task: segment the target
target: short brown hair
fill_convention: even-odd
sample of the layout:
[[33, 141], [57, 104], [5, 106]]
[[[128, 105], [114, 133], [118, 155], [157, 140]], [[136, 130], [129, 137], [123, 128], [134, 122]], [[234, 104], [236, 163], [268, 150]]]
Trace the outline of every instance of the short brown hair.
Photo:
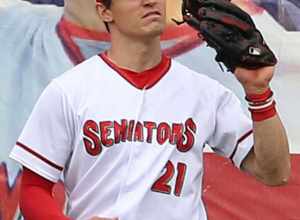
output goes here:
[[102, 3], [105, 7], [110, 8], [111, 6], [112, 0], [101, 0]]

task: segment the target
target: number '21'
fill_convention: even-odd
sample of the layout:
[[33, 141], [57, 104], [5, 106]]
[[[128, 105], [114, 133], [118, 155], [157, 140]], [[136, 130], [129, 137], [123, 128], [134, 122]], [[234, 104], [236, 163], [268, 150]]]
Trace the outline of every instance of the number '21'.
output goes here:
[[[172, 179], [174, 177], [175, 169], [174, 164], [170, 161], [169, 160], [165, 166], [165, 171], [162, 176], [158, 178], [152, 186], [151, 189], [153, 191], [162, 193], [171, 194], [172, 188], [173, 187], [169, 185], [169, 183]], [[187, 167], [186, 164], [178, 162], [177, 167], [177, 173], [176, 180], [175, 184], [174, 195], [179, 197], [181, 194], [182, 189], [184, 182]]]

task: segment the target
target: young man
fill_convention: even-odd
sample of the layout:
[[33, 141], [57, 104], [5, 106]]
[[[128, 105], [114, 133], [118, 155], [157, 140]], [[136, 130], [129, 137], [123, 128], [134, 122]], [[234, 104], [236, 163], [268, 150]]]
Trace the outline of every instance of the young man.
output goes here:
[[[111, 48], [105, 52], [86, 61], [51, 82], [40, 97], [19, 139], [10, 156], [25, 166], [21, 197], [21, 209], [26, 219], [92, 219], [115, 218], [122, 220], [183, 219], [206, 220], [205, 208], [201, 200], [201, 182], [203, 173], [202, 154], [204, 145], [209, 144], [218, 154], [230, 158], [236, 166], [249, 173], [267, 185], [279, 185], [287, 182], [290, 171], [289, 150], [284, 128], [276, 112], [269, 83], [273, 75], [273, 66], [256, 70], [236, 69], [235, 76], [243, 87], [250, 102], [267, 103], [269, 108], [260, 107], [260, 112], [252, 112], [252, 122], [245, 116], [236, 97], [217, 82], [193, 71], [166, 57], [162, 52], [160, 44], [160, 35], [165, 28], [166, 4], [165, 0], [104, 0], [96, 4], [99, 17], [108, 24], [111, 35]], [[51, 188], [62, 174], [69, 199], [67, 210], [67, 217], [60, 213], [51, 196]]]
[[[50, 81], [75, 65], [96, 54], [103, 53], [110, 45], [110, 37], [97, 13], [95, 0], [65, 0], [65, 8], [48, 5], [35, 5], [26, 1], [16, 0], [0, 1], [0, 62], [1, 66], [0, 73], [1, 77], [0, 86], [0, 119], [1, 123], [0, 130], [0, 168], [7, 169], [7, 178], [0, 178], [0, 185], [11, 185], [15, 189], [19, 189], [19, 184], [14, 184], [20, 176], [20, 165], [9, 159], [8, 155], [21, 132], [39, 96]], [[175, 16], [172, 7], [168, 14], [169, 18], [168, 26], [162, 40], [162, 47], [171, 55], [178, 55], [199, 45], [199, 40], [195, 31], [185, 25], [178, 27], [170, 19]], [[17, 196], [13, 199], [5, 198], [0, 206], [0, 216], [7, 215], [14, 216], [18, 215], [16, 211], [18, 202]], [[8, 207], [12, 199], [15, 205], [9, 213]], [[168, 0], [171, 7], [174, 0]], [[4, 190], [0, 189], [3, 194]]]
[[[0, 0], [0, 63], [2, 67], [0, 70], [1, 79], [0, 86], [1, 101], [0, 106], [1, 111], [0, 118], [1, 124], [0, 131], [0, 162], [8, 161], [11, 169], [14, 167], [14, 163], [10, 163], [8, 159], [8, 154], [20, 133], [35, 103], [43, 90], [50, 80], [94, 55], [101, 53], [110, 47], [110, 37], [97, 13], [95, 6], [95, 0], [65, 0], [65, 5], [63, 8], [49, 5], [35, 5], [26, 1], [16, 0], [11, 0], [2, 5]], [[171, 55], [186, 52], [186, 44], [190, 50], [199, 44], [199, 40], [195, 38], [196, 32], [186, 26], [177, 28], [174, 28], [175, 25], [173, 21], [169, 26], [167, 36], [162, 39], [163, 46]], [[171, 23], [171, 17], [181, 18], [169, 12], [169, 23]], [[184, 38], [184, 43], [180, 47], [181, 38]], [[193, 36], [187, 35], [193, 31]], [[16, 111], [16, 109], [22, 109], [22, 111]]]

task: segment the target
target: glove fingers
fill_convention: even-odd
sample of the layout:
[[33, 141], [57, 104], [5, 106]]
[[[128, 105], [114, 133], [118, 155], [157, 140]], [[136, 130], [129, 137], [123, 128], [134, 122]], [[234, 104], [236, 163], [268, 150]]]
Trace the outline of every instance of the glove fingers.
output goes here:
[[228, 14], [227, 12], [219, 11], [215, 11], [215, 9], [213, 8], [206, 8], [202, 7], [204, 8], [200, 8], [198, 12], [200, 22], [204, 20], [210, 20], [226, 25], [230, 26], [234, 28], [238, 28], [242, 31], [246, 33], [253, 30], [255, 27], [248, 23], [238, 17], [237, 17], [232, 14]]
[[[269, 48], [264, 42], [262, 36], [258, 30], [254, 31], [250, 39], [245, 38], [239, 31], [235, 31], [231, 28], [215, 22], [210, 20], [201, 21], [200, 26], [201, 33], [203, 37], [206, 41], [208, 45], [216, 50], [218, 54], [216, 58], [215, 58], [217, 62], [223, 62], [227, 66], [229, 70], [233, 71], [236, 66], [252, 69], [256, 69], [260, 67], [267, 66], [272, 66], [276, 64], [277, 60], [275, 56]], [[228, 38], [228, 33], [230, 35]]]
[[[208, 46], [215, 48], [218, 52], [223, 53], [222, 51], [228, 51], [232, 50], [236, 52], [232, 54], [229, 56], [236, 55], [235, 59], [239, 59], [240, 53], [237, 52], [241, 52], [245, 50], [250, 46], [248, 41], [243, 37], [239, 31], [235, 31], [231, 28], [222, 24], [216, 23], [213, 21], [209, 20], [205, 20], [200, 22], [200, 31], [204, 38], [208, 44]], [[235, 42], [239, 42], [238, 44]]]
[[207, 0], [203, 1], [203, 0], [198, 0], [198, 2], [201, 1], [200, 2], [197, 8], [202, 7], [206, 8], [210, 8], [218, 11], [218, 13], [222, 11], [227, 14], [231, 14], [236, 16], [236, 17], [240, 19], [246, 23], [246, 22], [254, 26], [256, 26], [255, 25], [251, 18], [248, 14], [238, 7], [229, 1], [225, 0], [226, 1]]

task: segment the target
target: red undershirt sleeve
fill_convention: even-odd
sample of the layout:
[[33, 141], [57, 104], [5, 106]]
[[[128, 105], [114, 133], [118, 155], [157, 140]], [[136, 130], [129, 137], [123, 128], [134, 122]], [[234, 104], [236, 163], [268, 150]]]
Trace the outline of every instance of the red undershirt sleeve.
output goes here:
[[28, 169], [24, 167], [21, 185], [20, 203], [20, 207], [22, 214], [26, 220], [54, 220], [52, 219], [59, 220], [72, 220], [63, 214], [59, 206], [52, 196], [52, 190], [54, 183], [44, 178]]

